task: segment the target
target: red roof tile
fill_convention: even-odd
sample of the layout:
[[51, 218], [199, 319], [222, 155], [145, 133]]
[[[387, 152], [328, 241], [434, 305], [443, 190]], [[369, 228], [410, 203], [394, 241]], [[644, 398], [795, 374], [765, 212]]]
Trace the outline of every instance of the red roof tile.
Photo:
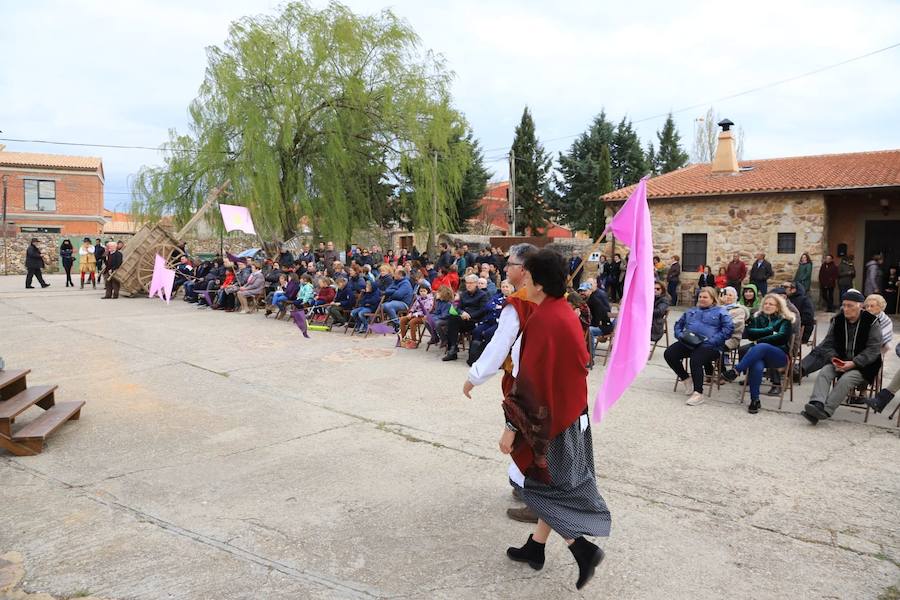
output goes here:
[[102, 161], [99, 157], [57, 155], [53, 154], [33, 153], [0, 151], [0, 166], [17, 167], [48, 168], [58, 168], [96, 171], [102, 169]]
[[[695, 164], [648, 180], [648, 198], [669, 198], [711, 196], [790, 191], [849, 189], [876, 187], [900, 186], [900, 150], [880, 151], [740, 161], [740, 167], [749, 169], [736, 173], [712, 174], [710, 163]], [[603, 200], [613, 201], [626, 199], [636, 186], [632, 185], [604, 195]]]

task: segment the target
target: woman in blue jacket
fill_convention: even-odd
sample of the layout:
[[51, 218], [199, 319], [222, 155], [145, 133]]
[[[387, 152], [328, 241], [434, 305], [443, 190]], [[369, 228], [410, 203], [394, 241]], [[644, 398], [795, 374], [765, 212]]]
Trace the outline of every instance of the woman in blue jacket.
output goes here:
[[[667, 363], [683, 384], [686, 393], [691, 394], [686, 405], [695, 406], [703, 403], [704, 366], [718, 359], [726, 341], [731, 336], [734, 327], [731, 317], [723, 307], [717, 305], [717, 293], [714, 288], [704, 287], [699, 292], [697, 305], [689, 309], [679, 318], [674, 327], [676, 341], [666, 349], [664, 356]], [[690, 376], [685, 370], [682, 362], [685, 357], [690, 359]]]
[[760, 387], [765, 369], [777, 369], [785, 367], [789, 358], [789, 345], [795, 316], [789, 308], [781, 295], [769, 293], [764, 297], [761, 310], [746, 324], [744, 331], [744, 336], [754, 342], [747, 353], [733, 368], [722, 374], [727, 381], [734, 381], [740, 373], [748, 373], [748, 383], [751, 399], [748, 409], [749, 414], [756, 414], [760, 407]]
[[357, 307], [351, 311], [351, 317], [356, 323], [355, 331], [358, 333], [364, 333], [368, 326], [367, 315], [372, 313], [377, 309], [381, 299], [382, 293], [378, 286], [371, 281], [367, 281], [364, 293]]

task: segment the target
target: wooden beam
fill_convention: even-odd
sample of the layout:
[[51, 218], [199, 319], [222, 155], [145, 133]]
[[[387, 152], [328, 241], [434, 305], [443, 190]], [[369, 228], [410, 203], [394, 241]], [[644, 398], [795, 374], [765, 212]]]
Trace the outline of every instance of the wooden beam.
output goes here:
[[209, 208], [216, 202], [218, 198], [230, 185], [230, 180], [226, 180], [223, 184], [210, 191], [204, 203], [185, 225], [176, 233], [175, 237], [180, 242], [184, 241], [184, 237], [196, 224], [204, 215]]

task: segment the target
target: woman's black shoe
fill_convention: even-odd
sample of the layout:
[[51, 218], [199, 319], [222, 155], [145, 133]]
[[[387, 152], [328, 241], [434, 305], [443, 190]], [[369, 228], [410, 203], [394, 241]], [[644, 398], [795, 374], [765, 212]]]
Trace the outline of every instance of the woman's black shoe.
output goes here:
[[756, 399], [757, 400], [751, 399], [750, 403], [748, 407], [748, 413], [753, 414], [757, 414], [760, 408], [760, 400]]
[[507, 550], [507, 556], [511, 559], [518, 562], [527, 562], [532, 569], [539, 570], [543, 569], [545, 558], [545, 545], [537, 542], [533, 540], [533, 536], [530, 534], [528, 540], [524, 546], [520, 548], [509, 547]]
[[576, 585], [576, 589], [580, 590], [593, 576], [597, 566], [601, 563], [604, 558], [604, 553], [599, 547], [582, 537], [577, 537], [569, 547], [577, 562], [579, 569], [579, 576]]

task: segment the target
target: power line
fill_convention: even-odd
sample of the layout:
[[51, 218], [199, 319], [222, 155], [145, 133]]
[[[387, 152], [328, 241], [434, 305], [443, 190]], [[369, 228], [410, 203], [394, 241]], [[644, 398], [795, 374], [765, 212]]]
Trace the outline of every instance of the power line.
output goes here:
[[[900, 47], [900, 41], [875, 50], [793, 76], [777, 80], [712, 100], [698, 103], [631, 121], [631, 123], [640, 123], [664, 117], [670, 114], [677, 114], [739, 97], [781, 85], [814, 75]], [[210, 153], [231, 155], [235, 152], [197, 149], [180, 149], [168, 147], [156, 146], [88, 143], [48, 140], [9, 138], [0, 138], [0, 142], [35, 143], [53, 145], [104, 148], [150, 150], [165, 152], [204, 153]], [[543, 140], [544, 143], [570, 139], [579, 135], [584, 132], [577, 133]], [[482, 149], [484, 153], [506, 150], [506, 146]]]

